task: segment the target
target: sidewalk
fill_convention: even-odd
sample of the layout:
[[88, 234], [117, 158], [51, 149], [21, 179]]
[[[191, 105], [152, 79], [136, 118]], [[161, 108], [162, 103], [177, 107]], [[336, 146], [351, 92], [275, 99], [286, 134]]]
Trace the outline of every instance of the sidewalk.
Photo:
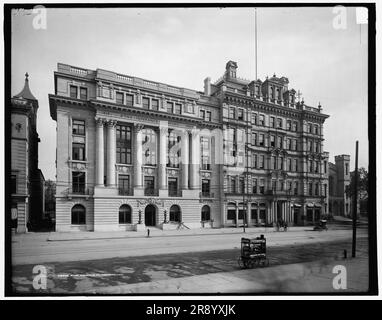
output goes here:
[[[196, 294], [200, 293], [221, 294], [244, 293], [249, 294], [272, 293], [359, 293], [368, 291], [368, 258], [363, 256], [352, 259], [340, 260], [326, 260], [296, 264], [282, 265], [271, 267], [243, 270], [231, 272], [212, 273], [208, 274], [164, 280], [98, 288], [87, 291], [84, 294], [147, 294], [145, 295], [166, 293], [169, 294]], [[333, 284], [333, 279], [337, 274], [333, 272], [333, 267], [337, 265], [342, 265], [346, 267], [347, 279], [347, 289], [334, 289]]]
[[[89, 240], [97, 239], [143, 238], [147, 237], [147, 231], [111, 231], [93, 232], [77, 231], [75, 232], [60, 232], [38, 233], [33, 233], [17, 234], [12, 237], [12, 242], [22, 242], [30, 240], [55, 241]], [[234, 234], [243, 233], [243, 227], [235, 228], [210, 228], [170, 230], [164, 231], [154, 227], [150, 228], [150, 230], [150, 237], [160, 237], [183, 236], [206, 235], [229, 234]], [[260, 234], [272, 232], [276, 232], [275, 227], [246, 227], [245, 229], [248, 236], [260, 235]], [[289, 227], [287, 232], [309, 231], [313, 230], [313, 226], [303, 226], [299, 227]], [[285, 231], [278, 231], [282, 233]]]

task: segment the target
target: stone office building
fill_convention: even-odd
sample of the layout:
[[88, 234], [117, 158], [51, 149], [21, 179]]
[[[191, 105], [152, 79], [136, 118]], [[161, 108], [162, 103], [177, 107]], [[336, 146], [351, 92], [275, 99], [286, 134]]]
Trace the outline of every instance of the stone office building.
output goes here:
[[335, 158], [335, 163], [329, 162], [329, 211], [331, 215], [336, 216], [352, 216], [352, 207], [351, 198], [346, 195], [345, 191], [347, 187], [350, 183], [350, 155], [336, 155]]
[[100, 69], [91, 70], [60, 64], [55, 75], [55, 95], [49, 95], [51, 117], [57, 122], [57, 150], [56, 231], [83, 230], [137, 230], [146, 226], [156, 226], [164, 229], [182, 227], [189, 228], [271, 224], [281, 219], [291, 224], [304, 224], [318, 219], [327, 209], [327, 153], [323, 152], [323, 123], [328, 116], [322, 113], [321, 105], [315, 108], [296, 101], [294, 89], [288, 90], [288, 79], [273, 77], [262, 82], [243, 80], [236, 76], [237, 64], [229, 60], [223, 77], [212, 84], [209, 77], [205, 79], [203, 92], [168, 85]]

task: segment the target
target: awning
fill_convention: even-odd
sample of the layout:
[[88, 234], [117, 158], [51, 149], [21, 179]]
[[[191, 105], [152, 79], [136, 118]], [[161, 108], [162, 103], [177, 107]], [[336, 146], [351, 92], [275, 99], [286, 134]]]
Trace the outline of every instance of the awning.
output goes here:
[[314, 207], [319, 208], [323, 207], [320, 205], [322, 204], [317, 203], [316, 204], [315, 202]]
[[292, 204], [291, 206], [294, 207], [299, 208], [302, 206], [299, 204]]
[[310, 208], [313, 208], [314, 206], [314, 204], [312, 203], [307, 203], [306, 206]]

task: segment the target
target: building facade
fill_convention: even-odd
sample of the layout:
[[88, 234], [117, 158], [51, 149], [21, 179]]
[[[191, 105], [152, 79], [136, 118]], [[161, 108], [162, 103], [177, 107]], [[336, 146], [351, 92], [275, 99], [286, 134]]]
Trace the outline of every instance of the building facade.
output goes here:
[[25, 82], [23, 90], [11, 99], [11, 215], [15, 225], [16, 232], [24, 232], [29, 231], [41, 221], [43, 210], [43, 191], [42, 187], [44, 180], [43, 174], [38, 167], [38, 144], [40, 141], [36, 128], [36, 124], [38, 107], [38, 102], [31, 92], [29, 86], [28, 74], [26, 74]]
[[335, 158], [335, 163], [329, 163], [329, 211], [331, 215], [336, 216], [352, 216], [352, 203], [351, 198], [347, 196], [345, 192], [347, 187], [350, 183], [350, 155], [336, 155]]
[[293, 224], [313, 223], [327, 210], [327, 153], [323, 152], [323, 123], [328, 116], [322, 113], [322, 107], [313, 108], [295, 100], [295, 90], [288, 90], [288, 79], [273, 77], [262, 82], [243, 80], [237, 77], [237, 64], [229, 60], [223, 77], [212, 84], [210, 78], [205, 79], [203, 92], [168, 85], [100, 69], [91, 70], [60, 64], [55, 74], [55, 94], [49, 95], [51, 117], [57, 122], [57, 146], [56, 231], [85, 230], [93, 231], [112, 230], [138, 230], [150, 225], [167, 229], [273, 224], [280, 220]]

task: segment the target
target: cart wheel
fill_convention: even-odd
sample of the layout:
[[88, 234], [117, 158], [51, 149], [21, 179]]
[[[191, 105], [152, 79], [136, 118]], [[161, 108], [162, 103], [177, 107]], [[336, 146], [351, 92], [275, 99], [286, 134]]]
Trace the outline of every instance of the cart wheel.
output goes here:
[[245, 260], [244, 263], [244, 265], [246, 269], [249, 268], [250, 268], [250, 260]]
[[248, 261], [249, 267], [249, 268], [253, 268], [255, 264], [255, 260], [252, 260], [252, 259]]

